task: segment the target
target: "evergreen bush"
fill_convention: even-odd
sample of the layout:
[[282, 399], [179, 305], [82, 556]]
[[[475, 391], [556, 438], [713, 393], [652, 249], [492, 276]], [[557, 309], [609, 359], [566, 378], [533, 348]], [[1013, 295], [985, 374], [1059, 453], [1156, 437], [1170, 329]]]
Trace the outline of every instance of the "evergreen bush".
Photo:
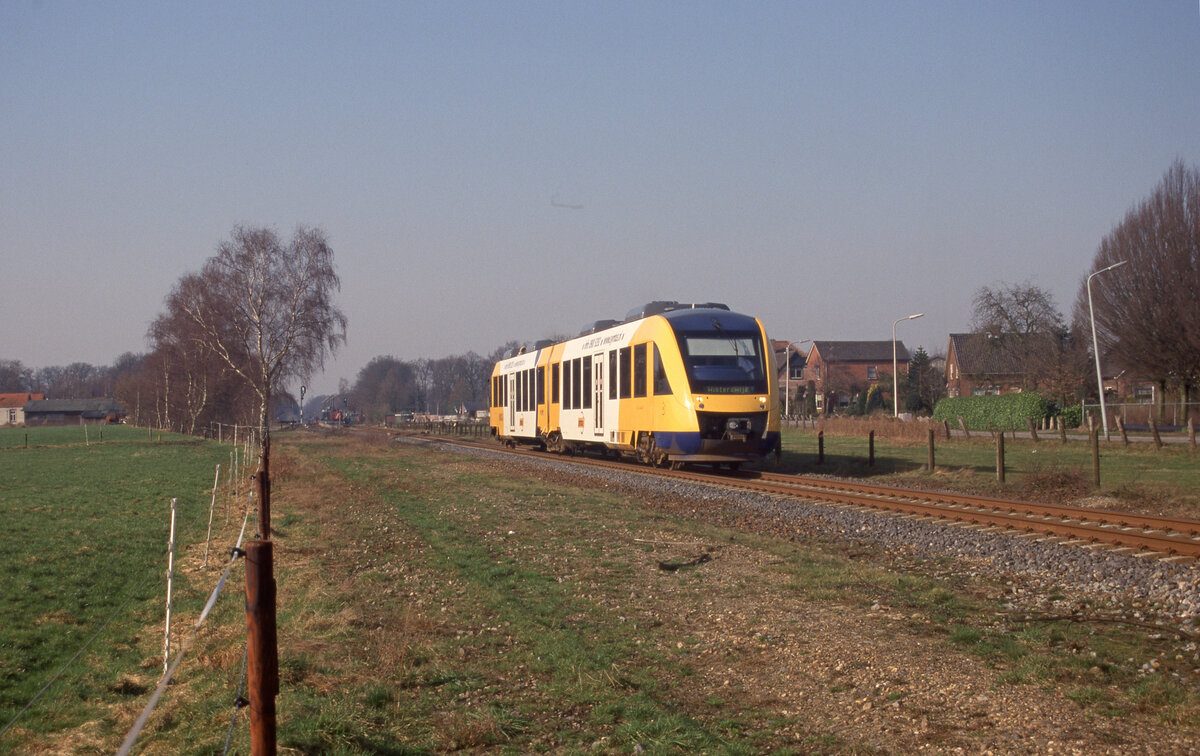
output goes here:
[[939, 400], [934, 410], [933, 419], [937, 421], [949, 421], [955, 424], [961, 416], [969, 430], [1027, 430], [1029, 420], [1039, 421], [1048, 415], [1049, 405], [1046, 399], [1035, 393], [1016, 393], [1012, 394], [945, 398]]

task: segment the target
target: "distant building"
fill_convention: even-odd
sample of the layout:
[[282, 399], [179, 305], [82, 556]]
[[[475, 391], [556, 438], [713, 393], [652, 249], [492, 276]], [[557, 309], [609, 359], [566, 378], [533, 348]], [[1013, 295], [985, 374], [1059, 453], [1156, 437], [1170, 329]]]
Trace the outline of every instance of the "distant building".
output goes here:
[[776, 367], [778, 388], [781, 396], [790, 396], [789, 403], [789, 409], [793, 414], [803, 409], [794, 406], [796, 392], [804, 386], [803, 374], [806, 361], [806, 353], [797, 347], [793, 342], [778, 340], [771, 341]]
[[18, 393], [0, 393], [0, 426], [12, 426], [23, 425], [25, 421], [24, 407], [28, 402], [36, 400], [44, 400], [44, 394], [36, 393], [22, 392]]
[[125, 416], [125, 410], [113, 398], [94, 398], [92, 399], [80, 399], [30, 400], [24, 406], [25, 424], [30, 425], [64, 425], [117, 423]]
[[[890, 396], [892, 387], [890, 380], [893, 368], [893, 344], [892, 340], [876, 341], [825, 341], [817, 340], [809, 351], [802, 378], [815, 384], [817, 412], [826, 414], [848, 406], [853, 398], [873, 385], [880, 385], [881, 389]], [[910, 353], [902, 342], [896, 341], [895, 356], [899, 381], [906, 379]], [[881, 383], [882, 377], [888, 377], [887, 383]]]

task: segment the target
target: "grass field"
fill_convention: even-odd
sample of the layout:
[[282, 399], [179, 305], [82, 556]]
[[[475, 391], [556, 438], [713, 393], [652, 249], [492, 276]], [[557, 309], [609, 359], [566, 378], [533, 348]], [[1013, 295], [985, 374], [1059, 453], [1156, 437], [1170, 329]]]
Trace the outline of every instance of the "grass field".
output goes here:
[[[96, 717], [110, 706], [139, 699], [161, 670], [166, 558], [171, 498], [178, 499], [177, 539], [180, 544], [204, 543], [215, 465], [228, 466], [229, 449], [187, 437], [116, 426], [90, 430], [86, 442], [82, 427], [0, 429], [0, 514], [5, 522], [0, 540], [0, 564], [6, 579], [0, 602], [0, 727], [8, 723], [98, 631], [102, 634], [12, 728], [31, 737], [84, 727], [110, 727], [112, 722], [97, 725]], [[179, 571], [176, 576], [177, 611], [194, 614], [209, 587], [196, 572]], [[0, 750], [13, 740], [0, 737]]]
[[1078, 499], [1101, 494], [1117, 499], [1126, 508], [1200, 518], [1200, 456], [1185, 445], [1171, 445], [1159, 450], [1151, 444], [1135, 444], [1125, 449], [1119, 442], [1101, 444], [1101, 489], [1094, 490], [1092, 452], [1087, 442], [1073, 441], [1064, 444], [1044, 436], [1038, 443], [1026, 438], [1005, 439], [1005, 485], [996, 480], [996, 443], [991, 437], [935, 441], [935, 472], [927, 472], [928, 444], [875, 439], [875, 466], [868, 466], [868, 438], [826, 434], [824, 464], [817, 464], [818, 440], [815, 430], [787, 429], [784, 433], [784, 451], [779, 469], [786, 472], [814, 473], [873, 478], [898, 485], [949, 487], [1026, 499]]
[[[280, 636], [279, 742], [284, 752], [417, 754], [456, 751], [510, 753], [851, 753], [904, 748], [920, 740], [948, 750], [978, 744], [986, 705], [974, 703], [960, 717], [938, 699], [943, 664], [976, 691], [968, 700], [1029, 699], [1118, 743], [1136, 734], [1195, 733], [1200, 721], [1191, 657], [1170, 634], [1111, 624], [1007, 621], [1008, 586], [887, 570], [887, 555], [861, 546], [785, 540], [674, 514], [669, 504], [505, 469], [504, 465], [338, 437], [276, 436], [274, 513]], [[112, 752], [139, 713], [160, 676], [167, 502], [179, 496], [181, 513], [177, 628], [188, 628], [215, 581], [240, 522], [218, 506], [219, 556], [200, 568], [214, 464], [228, 464], [229, 446], [137, 431], [85, 445], [72, 432], [30, 437], [29, 449], [0, 434], [0, 509], [6, 521], [0, 567], [14, 578], [0, 600], [0, 728], [115, 613], [116, 619], [38, 702], [0, 739], [0, 752]], [[240, 568], [138, 743], [138, 753], [210, 753], [222, 751], [240, 673], [245, 636]], [[894, 465], [888, 476], [918, 476], [925, 449], [877, 448]], [[827, 439], [827, 455], [860, 474], [853, 439]], [[784, 464], [802, 468], [810, 455], [802, 435], [790, 437]], [[234, 753], [248, 752], [244, 714], [234, 732]], [[1148, 679], [1137, 671], [1153, 657], [1165, 673]], [[860, 631], [902, 654], [890, 662]], [[701, 549], [715, 561], [695, 562]]]

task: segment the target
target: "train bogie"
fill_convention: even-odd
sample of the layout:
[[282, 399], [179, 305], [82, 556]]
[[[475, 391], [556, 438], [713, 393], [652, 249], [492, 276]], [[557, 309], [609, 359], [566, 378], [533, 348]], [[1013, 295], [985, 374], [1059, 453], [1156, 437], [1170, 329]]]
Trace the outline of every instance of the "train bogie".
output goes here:
[[505, 443], [537, 444], [558, 452], [589, 450], [634, 455], [648, 463], [736, 463], [759, 459], [779, 447], [779, 427], [773, 359], [762, 324], [754, 318], [730, 312], [721, 306], [683, 306], [656, 312], [653, 305], [631, 314], [632, 320], [604, 328], [591, 328], [580, 337], [500, 361], [494, 367], [491, 390], [491, 422], [493, 433]]

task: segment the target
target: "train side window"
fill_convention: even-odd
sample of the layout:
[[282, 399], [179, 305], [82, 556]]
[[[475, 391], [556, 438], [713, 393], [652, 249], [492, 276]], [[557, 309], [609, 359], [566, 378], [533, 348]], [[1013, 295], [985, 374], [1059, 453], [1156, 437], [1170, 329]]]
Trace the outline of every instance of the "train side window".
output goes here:
[[535, 369], [536, 371], [536, 404], [541, 405], [546, 403], [545, 390], [545, 377], [546, 367], [539, 367]]
[[584, 409], [588, 409], [592, 408], [593, 401], [592, 396], [592, 356], [583, 357], [582, 386], [582, 405]]
[[561, 367], [561, 363], [554, 363], [552, 370], [552, 379], [551, 402], [561, 403], [561, 381], [560, 377]]
[[619, 350], [619, 372], [620, 378], [619, 395], [621, 399], [630, 398], [632, 385], [632, 370], [631, 347], [626, 347]]
[[618, 354], [616, 350], [610, 350], [608, 357], [608, 374], [609, 378], [608, 397], [611, 400], [615, 400], [618, 396], [617, 392], [618, 380]]
[[564, 409], [572, 409], [572, 362], [568, 360], [562, 363], [563, 379], [563, 396], [562, 403]]
[[654, 372], [653, 393], [656, 395], [669, 395], [673, 393], [668, 379], [662, 359], [661, 353], [656, 344], [653, 349], [654, 353]]
[[532, 368], [526, 371], [526, 411], [535, 410], [534, 402], [535, 396], [535, 372]]
[[582, 358], [576, 358], [573, 362], [573, 369], [572, 373], [573, 385], [572, 390], [574, 399], [573, 404], [573, 409], [579, 409], [581, 406], [581, 399], [583, 395], [582, 370]]
[[641, 398], [647, 396], [647, 343], [642, 343], [633, 346], [633, 392], [634, 398]]

